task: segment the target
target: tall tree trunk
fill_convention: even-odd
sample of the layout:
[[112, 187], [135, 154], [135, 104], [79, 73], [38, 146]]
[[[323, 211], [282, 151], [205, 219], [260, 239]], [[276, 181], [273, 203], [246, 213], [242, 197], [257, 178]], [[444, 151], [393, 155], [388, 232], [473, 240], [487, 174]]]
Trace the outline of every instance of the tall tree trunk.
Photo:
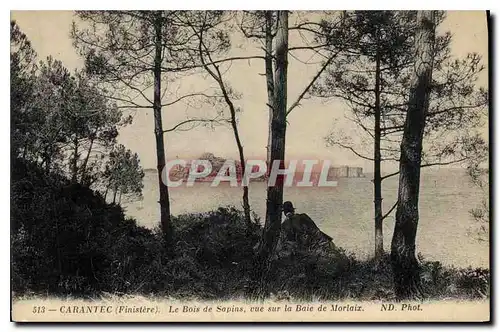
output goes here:
[[382, 212], [381, 165], [381, 129], [380, 120], [381, 116], [380, 97], [380, 89], [381, 75], [380, 62], [381, 62], [379, 50], [377, 48], [376, 55], [375, 89], [375, 113], [374, 136], [374, 200], [375, 222], [375, 259], [378, 260], [384, 255], [383, 236], [383, 221]]
[[114, 189], [113, 200], [113, 204], [117, 203], [116, 202], [116, 198], [118, 189], [115, 187]]
[[[265, 66], [266, 82], [268, 99], [269, 119], [269, 124], [272, 123], [273, 116], [274, 92], [273, 64], [273, 55], [272, 57], [273, 49], [273, 33], [272, 29], [273, 25], [273, 21], [272, 19], [273, 15], [272, 11], [266, 11], [265, 14], [265, 58]], [[268, 166], [268, 170], [270, 169], [272, 137], [272, 128], [270, 125], [268, 128], [268, 140], [266, 148], [267, 152], [266, 162]]]
[[[239, 132], [236, 119], [236, 111], [233, 103], [229, 97], [227, 93], [225, 88], [221, 84], [221, 89], [222, 89], [225, 100], [229, 107], [231, 116], [231, 123], [234, 135], [238, 150], [241, 167], [242, 177], [245, 173], [246, 166], [245, 161], [243, 146], [240, 139]], [[243, 186], [243, 198], [242, 196], [245, 220], [248, 225], [251, 224], [251, 220], [249, 200], [249, 191], [248, 186]], [[219, 69], [216, 71], [220, 74]]]
[[90, 138], [90, 140], [89, 147], [87, 151], [87, 154], [83, 162], [81, 169], [81, 183], [87, 186], [90, 181], [86, 181], [88, 180], [86, 177], [86, 170], [91, 152], [93, 147], [93, 142], [94, 144], [95, 137], [94, 136]]
[[44, 165], [46, 172], [49, 172], [51, 167], [51, 155], [49, 151], [48, 152], [49, 148], [47, 147], [45, 147], [42, 155], [42, 159], [41, 166], [43, 166]]
[[[273, 114], [271, 124], [271, 153], [270, 168], [275, 160], [280, 161], [281, 166], [284, 166], [285, 150], [286, 124], [287, 91], [288, 41], [288, 11], [278, 11], [278, 27], [275, 48], [275, 68], [274, 91], [274, 103], [271, 105], [273, 109]], [[267, 261], [274, 250], [280, 230], [283, 198], [283, 176], [280, 175], [274, 186], [268, 186], [266, 206], [266, 218], [259, 253], [262, 261]]]
[[78, 142], [78, 137], [76, 134], [73, 140], [74, 149], [74, 153], [73, 157], [71, 161], [71, 179], [72, 183], [76, 183], [77, 182], [78, 164], [79, 154], [78, 147], [79, 149]]
[[398, 299], [408, 299], [421, 296], [420, 273], [420, 268], [416, 253], [415, 245], [419, 216], [418, 207], [422, 145], [426, 116], [429, 105], [429, 99], [433, 65], [433, 50], [435, 38], [435, 20], [433, 11], [418, 11], [417, 16], [418, 26], [415, 37], [415, 71], [410, 92], [408, 108], [401, 146], [399, 186], [398, 193], [398, 203], [396, 213], [396, 220], [391, 247], [391, 260], [394, 277], [396, 295]]
[[[239, 133], [236, 121], [236, 115], [234, 107], [230, 107], [231, 111], [231, 122], [238, 150], [241, 167], [242, 177], [245, 173], [246, 167], [244, 154], [243, 147], [240, 140]], [[244, 185], [243, 188], [243, 198], [242, 196], [245, 220], [248, 225], [251, 224], [251, 218], [249, 200], [249, 191], [248, 186]]]
[[154, 24], [155, 32], [155, 48], [154, 71], [154, 98], [153, 102], [156, 145], [158, 179], [160, 200], [159, 198], [161, 227], [164, 237], [167, 242], [170, 242], [172, 229], [171, 224], [171, 220], [169, 198], [169, 194], [167, 185], [163, 183], [161, 174], [166, 164], [164, 141], [161, 109], [162, 111], [161, 100], [161, 73], [162, 51], [162, 12], [158, 10], [155, 14], [155, 20]]
[[[200, 59], [205, 69], [214, 79], [218, 84], [223, 95], [225, 101], [230, 111], [231, 119], [231, 124], [237, 147], [238, 148], [239, 160], [241, 168], [241, 175], [244, 176], [246, 169], [246, 164], [243, 146], [240, 138], [236, 115], [236, 109], [223, 79], [223, 75], [220, 70], [218, 64], [212, 64], [214, 70], [210, 69], [209, 65], [207, 65], [204, 59], [202, 37], [203, 39], [203, 29], [199, 34], [200, 42], [199, 47]], [[252, 224], [251, 220], [249, 198], [249, 191], [248, 186], [243, 184], [243, 197], [242, 197], [245, 219], [247, 225]], [[205, 48], [209, 61], [213, 62], [209, 50]]]

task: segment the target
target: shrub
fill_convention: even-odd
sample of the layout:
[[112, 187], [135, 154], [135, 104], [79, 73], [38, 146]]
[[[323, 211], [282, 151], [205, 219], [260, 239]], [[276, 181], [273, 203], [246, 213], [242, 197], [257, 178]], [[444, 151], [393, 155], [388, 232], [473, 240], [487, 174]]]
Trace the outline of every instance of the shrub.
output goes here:
[[137, 226], [133, 220], [126, 220], [122, 208], [113, 204], [107, 204], [101, 195], [79, 184], [73, 184], [63, 177], [56, 174], [45, 173], [35, 165], [15, 160], [12, 173], [11, 214], [12, 236], [11, 234], [13, 275], [12, 287], [15, 292], [29, 291], [83, 295], [90, 294], [102, 290], [113, 290], [109, 281], [112, 277], [111, 273], [116, 262], [116, 246], [125, 241], [129, 254], [140, 255], [142, 244], [133, 246], [140, 239], [151, 235], [151, 231]]

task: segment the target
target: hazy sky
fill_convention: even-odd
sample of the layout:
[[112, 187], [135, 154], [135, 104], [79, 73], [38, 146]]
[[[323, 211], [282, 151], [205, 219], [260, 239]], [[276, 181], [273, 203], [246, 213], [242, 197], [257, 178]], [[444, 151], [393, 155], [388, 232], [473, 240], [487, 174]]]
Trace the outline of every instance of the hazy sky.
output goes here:
[[[338, 148], [326, 146], [324, 138], [334, 128], [334, 120], [348, 132], [352, 126], [344, 116], [345, 108], [341, 103], [334, 101], [327, 102], [309, 99], [292, 112], [288, 118], [286, 145], [287, 158], [310, 158], [327, 159], [338, 165], [345, 164], [364, 167], [369, 173], [372, 166], [349, 152]], [[266, 152], [268, 111], [266, 105], [267, 98], [265, 88], [264, 67], [262, 60], [253, 60], [249, 63], [245, 61], [233, 64], [227, 77], [233, 88], [242, 94], [242, 98], [235, 103], [242, 109], [239, 119], [240, 133], [247, 157], [264, 157]], [[69, 36], [70, 26], [74, 17], [71, 11], [14, 11], [11, 15], [32, 42], [40, 60], [50, 55], [60, 60], [70, 69], [80, 68], [83, 62], [76, 53]], [[165, 138], [167, 158], [186, 157], [193, 157], [205, 152], [211, 152], [227, 158], [237, 158], [237, 150], [232, 131], [224, 126], [213, 129], [199, 127], [190, 131], [166, 133]], [[483, 64], [488, 65], [486, 12], [450, 11], [441, 28], [452, 32], [453, 36], [452, 50], [455, 56], [463, 56], [470, 52], [476, 52], [483, 55]], [[156, 162], [153, 118], [152, 110], [140, 110], [135, 112], [133, 123], [120, 131], [119, 141], [132, 150], [138, 153], [144, 168], [155, 168]], [[317, 65], [304, 65], [291, 57], [289, 65], [288, 94], [289, 104], [293, 102], [317, 71]], [[164, 129], [168, 128], [183, 120], [187, 114], [194, 116], [198, 113], [210, 113], [211, 109], [193, 110], [182, 104], [174, 107], [163, 108]], [[259, 54], [258, 45], [243, 45], [243, 49], [235, 49], [233, 54]], [[180, 82], [183, 89], [193, 88], [193, 79], [187, 79]], [[487, 71], [484, 71], [479, 80], [480, 85], [487, 87]], [[197, 80], [205, 84], [212, 84], [206, 76], [198, 76]], [[291, 36], [290, 41], [292, 45], [298, 41], [299, 36]], [[303, 62], [308, 59], [306, 54], [296, 54]], [[393, 166], [385, 166], [385, 171], [392, 170]], [[483, 133], [487, 135], [486, 125]]]

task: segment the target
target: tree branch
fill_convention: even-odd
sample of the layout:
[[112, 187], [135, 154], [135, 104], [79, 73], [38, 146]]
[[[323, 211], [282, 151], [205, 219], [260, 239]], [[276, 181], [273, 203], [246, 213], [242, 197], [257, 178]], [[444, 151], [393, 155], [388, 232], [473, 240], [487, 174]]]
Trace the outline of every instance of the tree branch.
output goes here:
[[210, 62], [205, 62], [205, 64], [199, 64], [187, 65], [180, 67], [174, 67], [170, 68], [166, 67], [161, 67], [163, 71], [170, 72], [174, 72], [184, 70], [200, 68], [204, 68], [206, 64], [207, 65], [214, 65], [232, 61], [237, 60], [245, 60], [260, 59], [265, 60], [264, 56], [239, 56], [235, 57], [231, 57], [223, 59]]
[[[420, 167], [421, 168], [429, 167], [434, 166], [444, 166], [448, 165], [462, 162], [468, 159], [469, 158], [461, 158], [461, 159], [449, 161], [450, 162], [438, 162], [422, 164]], [[392, 173], [391, 173], [381, 177], [381, 181], [383, 181], [383, 180], [399, 174], [401, 172], [397, 171]]]
[[193, 94], [188, 94], [181, 97], [171, 102], [160, 105], [163, 106], [170, 106], [186, 98], [194, 97], [198, 96], [202, 96], [208, 98], [217, 98], [222, 96], [211, 96], [204, 93], [191, 93]]
[[213, 119], [189, 119], [181, 122], [177, 124], [171, 128], [163, 131], [163, 133], [171, 132], [186, 124], [191, 123], [197, 123], [195, 122], [202, 123], [219, 123], [220, 121], [219, 119], [215, 118]]
[[462, 162], [469, 159], [465, 157], [457, 160], [453, 160], [448, 162], [437, 162], [424, 164], [419, 167], [423, 168], [433, 166], [443, 166], [458, 163]]
[[397, 206], [398, 202], [396, 202], [387, 213], [382, 216], [382, 220], [383, 220], [388, 217]]
[[339, 142], [333, 142], [330, 144], [334, 144], [339, 146], [345, 149], [347, 149], [351, 151], [357, 156], [366, 160], [374, 161], [374, 159], [372, 158], [367, 157], [363, 155], [362, 155], [356, 151], [353, 147], [345, 145]]
[[331, 56], [313, 78], [296, 100], [288, 109], [286, 113], [287, 117], [293, 109], [298, 106], [300, 102], [314, 84], [316, 81], [328, 66], [338, 53], [338, 51], [336, 54]]
[[399, 174], [400, 172], [401, 171], [397, 171], [383, 176], [381, 177], [381, 181], [385, 180], [386, 179]]
[[129, 104], [129, 105], [118, 106], [118, 108], [133, 108], [142, 109], [151, 108], [154, 106], [150, 105], [141, 105], [136, 103], [131, 100], [128, 100], [123, 98], [107, 95], [103, 95], [101, 94], [100, 96], [114, 100]]

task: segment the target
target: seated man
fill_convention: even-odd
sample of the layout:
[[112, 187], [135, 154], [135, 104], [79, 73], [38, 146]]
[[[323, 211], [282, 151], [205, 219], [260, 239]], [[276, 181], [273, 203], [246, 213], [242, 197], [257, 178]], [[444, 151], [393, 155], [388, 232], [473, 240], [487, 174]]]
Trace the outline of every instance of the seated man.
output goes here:
[[294, 242], [300, 249], [318, 249], [333, 246], [332, 237], [331, 237], [320, 230], [311, 218], [306, 214], [295, 214], [295, 210], [292, 203], [289, 200], [283, 203], [283, 211], [285, 214], [285, 219], [281, 226], [281, 241], [288, 242]]

